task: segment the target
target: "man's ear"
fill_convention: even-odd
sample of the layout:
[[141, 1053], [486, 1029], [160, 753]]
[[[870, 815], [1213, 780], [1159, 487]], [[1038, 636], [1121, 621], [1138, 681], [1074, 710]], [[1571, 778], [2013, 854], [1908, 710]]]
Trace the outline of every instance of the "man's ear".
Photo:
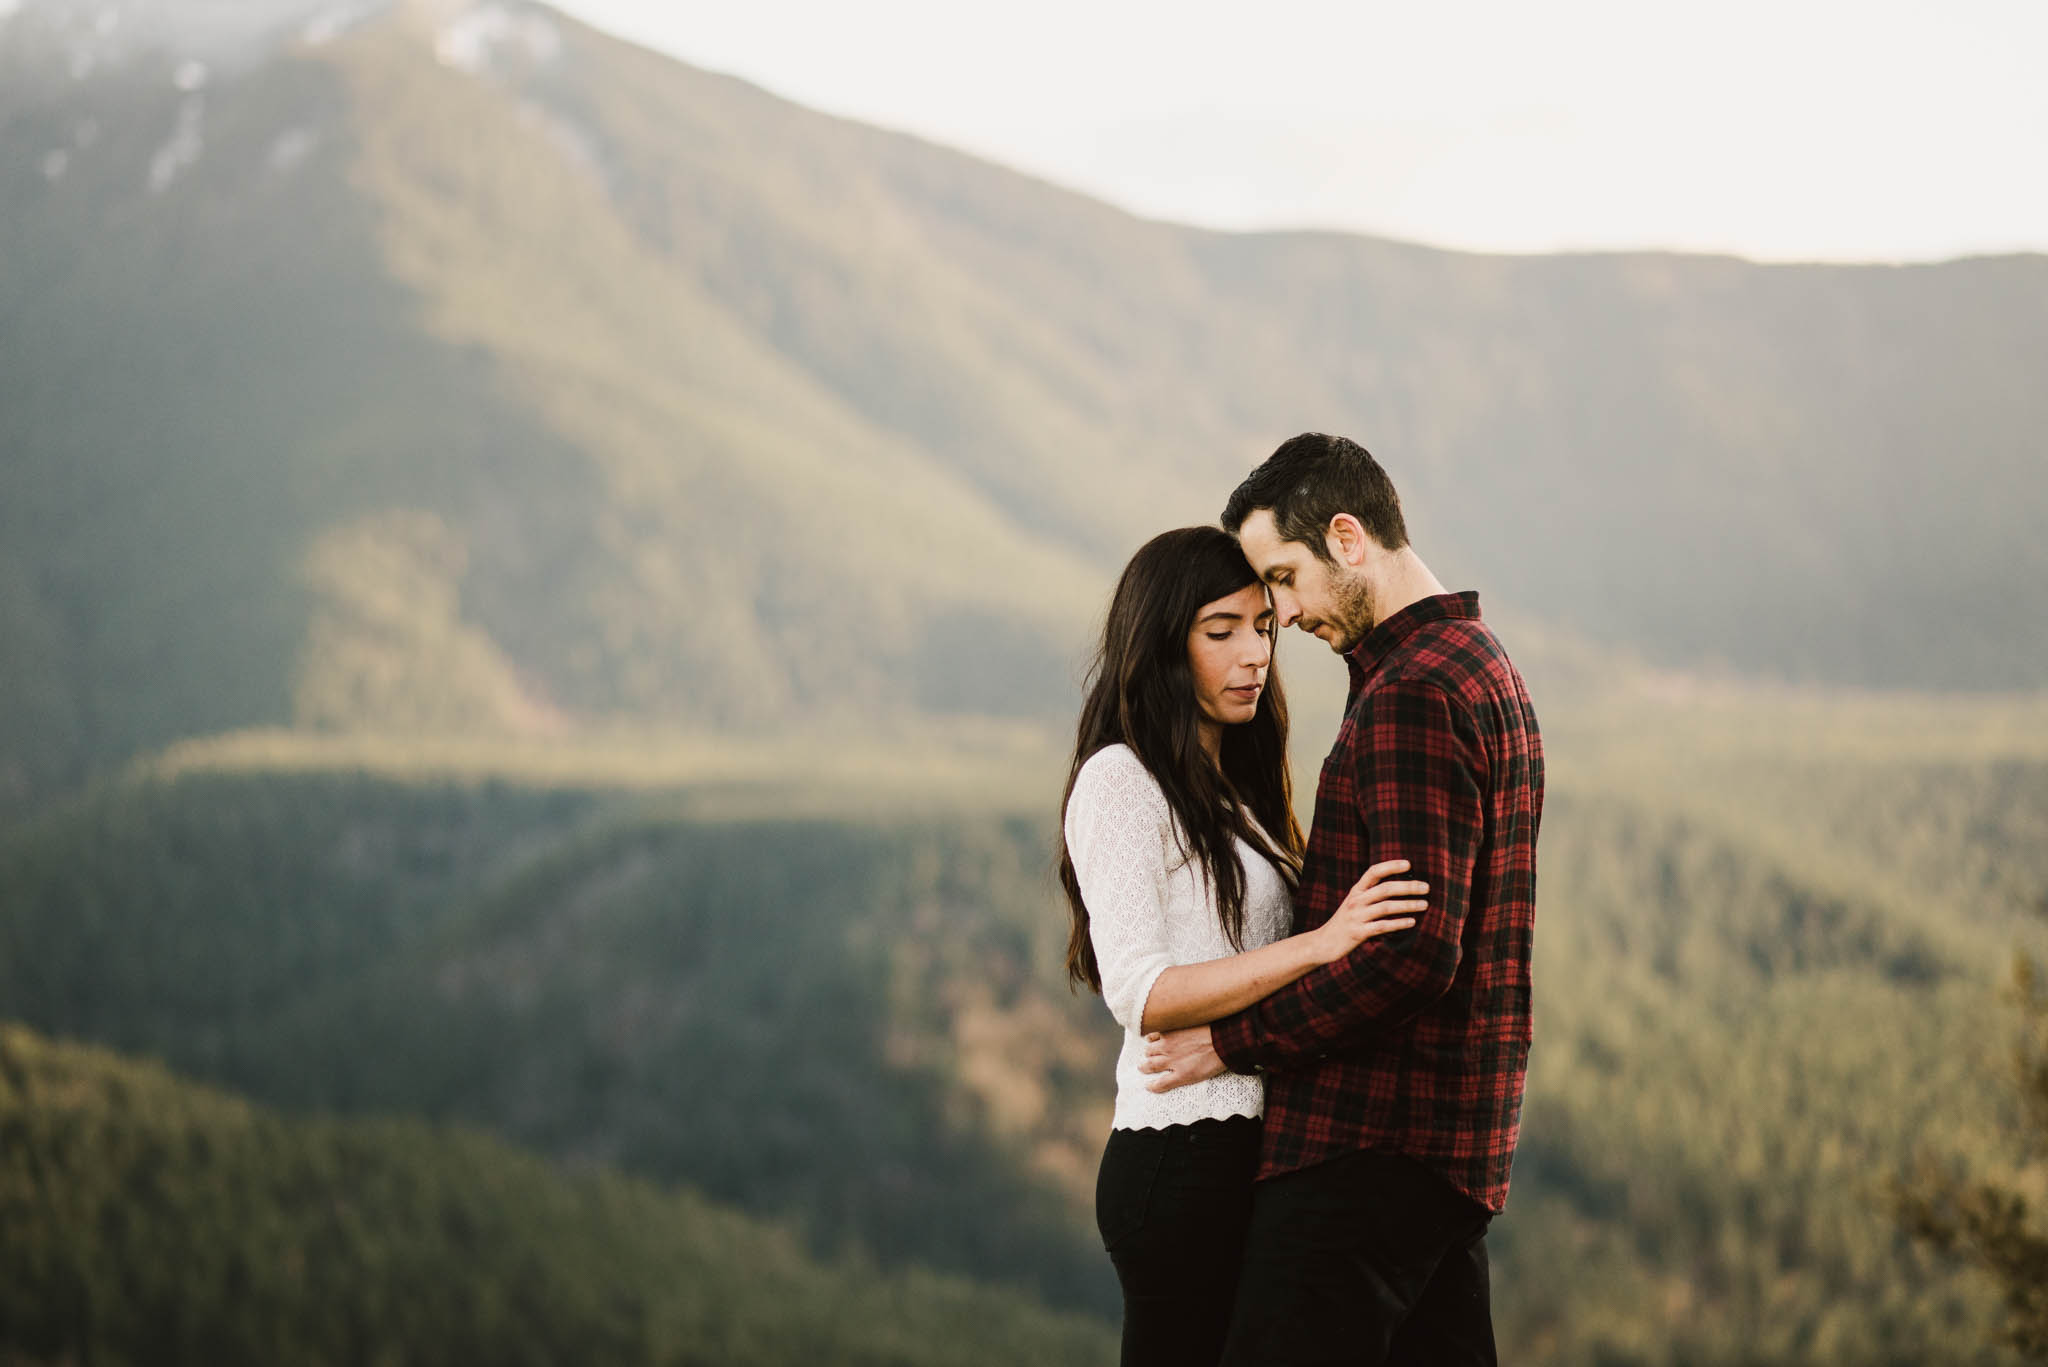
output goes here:
[[1325, 531], [1326, 544], [1331, 554], [1340, 562], [1354, 568], [1361, 567], [1367, 555], [1370, 539], [1361, 522], [1350, 513], [1338, 513], [1333, 516]]

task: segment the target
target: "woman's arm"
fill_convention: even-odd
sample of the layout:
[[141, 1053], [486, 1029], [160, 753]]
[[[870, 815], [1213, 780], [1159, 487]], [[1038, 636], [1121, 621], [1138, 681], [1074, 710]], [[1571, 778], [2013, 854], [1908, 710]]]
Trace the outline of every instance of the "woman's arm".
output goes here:
[[1178, 1029], [1210, 1022], [1247, 1007], [1314, 968], [1343, 957], [1364, 940], [1415, 925], [1414, 915], [1425, 909], [1427, 885], [1417, 881], [1385, 881], [1411, 867], [1407, 860], [1393, 860], [1371, 866], [1325, 925], [1256, 949], [1199, 964], [1169, 966], [1158, 974], [1144, 1003], [1141, 1033]]
[[1167, 858], [1174, 841], [1172, 817], [1165, 797], [1133, 752], [1122, 746], [1111, 746], [1090, 757], [1076, 777], [1063, 823], [1067, 846], [1087, 910], [1089, 937], [1098, 964], [1101, 994], [1114, 1019], [1127, 1030], [1137, 1030], [1144, 1006], [1157, 976], [1173, 964], [1167, 924]]

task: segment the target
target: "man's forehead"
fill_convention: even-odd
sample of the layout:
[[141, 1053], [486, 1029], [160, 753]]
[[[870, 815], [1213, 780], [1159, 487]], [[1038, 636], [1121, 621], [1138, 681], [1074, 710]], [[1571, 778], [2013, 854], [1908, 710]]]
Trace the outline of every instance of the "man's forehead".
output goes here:
[[1249, 514], [1240, 526], [1239, 535], [1240, 545], [1254, 565], [1263, 572], [1267, 567], [1290, 564], [1298, 557], [1306, 557], [1309, 549], [1299, 543], [1281, 540], [1271, 509], [1258, 509]]

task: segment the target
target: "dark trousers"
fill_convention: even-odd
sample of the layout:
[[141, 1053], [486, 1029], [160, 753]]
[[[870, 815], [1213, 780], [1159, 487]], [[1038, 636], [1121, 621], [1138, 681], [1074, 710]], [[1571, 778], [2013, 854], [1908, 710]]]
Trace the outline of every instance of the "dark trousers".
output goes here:
[[1218, 1362], [1230, 1322], [1256, 1174], [1261, 1127], [1257, 1119], [1236, 1116], [1156, 1129], [1112, 1130], [1099, 1171], [1096, 1200], [1098, 1226], [1123, 1288], [1124, 1314], [1121, 1363], [1127, 1367], [1211, 1367]]
[[1362, 1151], [1259, 1182], [1256, 1187], [1234, 1315], [1223, 1360], [1232, 1367], [1296, 1367], [1341, 1363], [1348, 1367], [1494, 1367], [1497, 1361], [1490, 1316], [1488, 1268], [1484, 1239], [1490, 1213], [1419, 1162], [1401, 1155]]

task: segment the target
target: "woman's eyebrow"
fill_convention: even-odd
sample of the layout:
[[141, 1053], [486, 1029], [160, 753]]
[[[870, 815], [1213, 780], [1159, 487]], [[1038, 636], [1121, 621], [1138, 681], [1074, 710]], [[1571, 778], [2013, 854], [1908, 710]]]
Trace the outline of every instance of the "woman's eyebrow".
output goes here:
[[1199, 624], [1215, 620], [1222, 620], [1239, 621], [1243, 620], [1243, 614], [1234, 611], [1224, 610], [1219, 610], [1205, 614], [1197, 620]]

